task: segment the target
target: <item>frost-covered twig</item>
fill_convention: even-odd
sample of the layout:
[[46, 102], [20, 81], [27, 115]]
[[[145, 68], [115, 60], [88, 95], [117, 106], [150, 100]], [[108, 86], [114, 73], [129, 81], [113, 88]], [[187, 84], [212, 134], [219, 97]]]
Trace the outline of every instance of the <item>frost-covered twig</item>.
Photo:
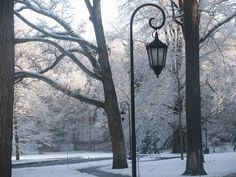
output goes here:
[[80, 101], [99, 107], [104, 108], [104, 103], [102, 101], [93, 99], [93, 98], [86, 97], [79, 93], [77, 92], [79, 91], [74, 92], [68, 89], [60, 84], [45, 76], [41, 74], [31, 73], [33, 72], [22, 71], [18, 71], [16, 72], [15, 73], [15, 80], [18, 80], [20, 78], [33, 78], [38, 79], [45, 82], [54, 88], [62, 92], [67, 95], [80, 100]]
[[48, 39], [33, 37], [35, 38], [16, 38], [15, 41], [16, 44], [30, 42], [42, 42], [50, 44], [57, 48], [57, 49], [65, 55], [72, 59], [85, 73], [94, 78], [98, 80], [101, 80], [101, 78], [96, 74], [87, 69], [87, 67], [86, 67], [77, 59], [73, 53], [67, 51], [61, 46], [57, 43]]

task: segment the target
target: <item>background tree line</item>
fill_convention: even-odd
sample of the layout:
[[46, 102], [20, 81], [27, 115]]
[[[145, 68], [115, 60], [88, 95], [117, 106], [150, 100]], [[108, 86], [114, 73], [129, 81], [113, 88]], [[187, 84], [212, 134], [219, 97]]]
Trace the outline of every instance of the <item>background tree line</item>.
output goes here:
[[[124, 84], [129, 77], [127, 41], [128, 37], [124, 32], [125, 26], [116, 29], [116, 34], [106, 34], [107, 43], [101, 26], [100, 1], [86, 2], [90, 15], [90, 19], [96, 27], [96, 42], [90, 42], [83, 39], [80, 35], [84, 29], [84, 24], [79, 24], [80, 28], [75, 30], [69, 24], [72, 20], [65, 10], [70, 7], [65, 4], [63, 10], [59, 10], [60, 3], [56, 1], [41, 2], [37, 1], [16, 1], [15, 11], [16, 21], [24, 22], [23, 30], [16, 30], [16, 65], [15, 82], [19, 85], [26, 81], [22, 78], [37, 78], [68, 95], [85, 102], [105, 109], [108, 119], [110, 134], [117, 129], [112, 126], [117, 123], [120, 135], [112, 138], [112, 146], [122, 146], [123, 152], [113, 149], [114, 160], [113, 168], [127, 167], [123, 136], [118, 104], [114, 95], [116, 86], [118, 101], [126, 98], [124, 92], [129, 95], [128, 84]], [[210, 125], [214, 131], [218, 125], [225, 126], [235, 121], [233, 117], [234, 111], [233, 107], [235, 95], [232, 91], [235, 81], [233, 74], [235, 64], [233, 52], [234, 48], [233, 43], [235, 35], [233, 28], [235, 24], [232, 19], [235, 15], [235, 8], [231, 2], [219, 1], [201, 1], [199, 11], [201, 17], [199, 42], [200, 50], [200, 83], [202, 90], [201, 96], [202, 112], [202, 117], [215, 123]], [[136, 81], [138, 115], [137, 128], [139, 148], [146, 147], [145, 139], [151, 139], [156, 142], [154, 146], [161, 148], [165, 146], [172, 135], [172, 131], [178, 130], [180, 119], [185, 125], [185, 108], [187, 104], [185, 98], [185, 67], [184, 36], [180, 26], [170, 22], [174, 20], [182, 23], [181, 18], [168, 18], [169, 22], [161, 35], [169, 44], [169, 58], [167, 68], [157, 82], [155, 76], [145, 67], [136, 69]], [[123, 19], [129, 19], [129, 14], [141, 1], [126, 1], [121, 8], [125, 10]], [[27, 14], [23, 14], [26, 9], [55, 20], [57, 24], [43, 18], [38, 21], [29, 21]], [[171, 17], [170, 1], [158, 1]], [[137, 56], [137, 65], [146, 65], [141, 51]], [[183, 1], [178, 1], [174, 7], [175, 13], [183, 9]], [[139, 17], [140, 23], [151, 14], [146, 10]], [[141, 43], [136, 46], [142, 51], [141, 47], [144, 36], [140, 35], [135, 39]], [[140, 25], [139, 33], [147, 29], [147, 25]], [[10, 115], [1, 116], [1, 121], [9, 120]], [[30, 48], [37, 52], [24, 51], [24, 45]], [[218, 132], [212, 131], [212, 137], [221, 137]], [[234, 134], [232, 125], [230, 126], [232, 131], [227, 133], [227, 137]], [[2, 100], [6, 99], [5, 92], [1, 90]], [[153, 132], [147, 132], [148, 126], [153, 126]], [[81, 68], [86, 75], [84, 76], [77, 67]], [[4, 27], [3, 32], [13, 27]], [[108, 63], [108, 56], [111, 63], [111, 71]], [[155, 93], [149, 88], [158, 88]], [[219, 77], [224, 84], [219, 85]], [[223, 122], [221, 116], [228, 117]], [[65, 62], [64, 66], [60, 66], [60, 62]], [[3, 134], [1, 143], [6, 138]], [[110, 75], [113, 71], [113, 81]], [[65, 20], [63, 14], [68, 15]], [[124, 50], [117, 50], [116, 46]], [[2, 165], [9, 165], [9, 161]], [[67, 70], [65, 64], [70, 67]], [[8, 73], [6, 77], [12, 77]], [[6, 170], [10, 168], [1, 167]], [[5, 155], [1, 156], [6, 160]], [[26, 42], [31, 44], [21, 44]], [[96, 94], [102, 92], [106, 94]], [[116, 142], [117, 138], [121, 140]], [[5, 3], [5, 5], [13, 5]], [[40, 43], [32, 43], [36, 41]], [[16, 111], [16, 115], [20, 113]], [[6, 69], [7, 67], [1, 64]]]

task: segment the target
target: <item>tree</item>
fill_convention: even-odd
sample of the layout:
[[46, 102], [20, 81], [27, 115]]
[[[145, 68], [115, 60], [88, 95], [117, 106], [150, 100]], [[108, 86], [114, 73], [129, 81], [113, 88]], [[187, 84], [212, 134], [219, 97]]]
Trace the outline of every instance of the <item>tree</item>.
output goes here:
[[200, 96], [200, 92], [199, 59], [199, 22], [200, 18], [198, 8], [199, 5], [197, 0], [190, 1], [186, 0], [184, 2], [184, 34], [185, 40], [186, 62], [186, 112], [187, 134], [187, 161], [186, 170], [183, 175], [205, 175], [206, 173], [203, 166], [202, 144], [201, 123], [201, 117]]
[[[230, 34], [225, 34], [225, 30], [221, 28], [227, 24], [225, 23], [230, 23], [231, 19], [232, 19], [236, 16], [235, 8], [231, 8], [236, 5], [231, 1], [198, 1], [202, 3], [199, 4], [200, 8], [198, 10], [202, 18], [200, 27], [199, 31], [202, 37], [199, 39], [198, 48], [201, 47], [201, 54], [203, 53], [205, 54], [200, 56], [205, 60], [206, 58], [209, 60], [206, 56], [218, 50], [221, 56], [222, 52], [221, 50], [225, 47], [220, 47], [216, 40], [219, 36], [223, 36], [227, 37], [232, 36], [232, 32], [233, 24], [232, 24], [230, 29], [229, 27]], [[183, 23], [182, 19], [182, 15], [184, 11], [184, 5], [183, 0], [176, 1], [170, 0], [165, 1], [158, 1], [160, 4], [164, 2], [168, 3], [172, 2], [174, 7], [173, 11], [174, 15], [176, 13], [179, 15], [175, 15], [173, 19], [178, 24], [182, 25]], [[171, 43], [173, 43], [173, 36], [177, 35], [179, 37], [177, 33], [179, 33], [174, 24], [172, 23], [167, 23], [165, 30], [167, 37], [171, 41], [168, 49], [171, 56], [170, 58], [175, 58], [171, 55], [172, 49]], [[136, 4], [142, 2], [137, 0], [129, 1], [125, 0], [125, 2], [122, 8], [126, 9], [126, 13], [132, 11], [130, 7], [132, 7]], [[178, 48], [181, 48], [182, 45], [176, 41], [176, 50], [172, 50], [176, 53], [176, 58], [182, 58], [182, 52], [178, 52]], [[213, 42], [214, 48], [208, 53], [210, 43], [212, 45]], [[142, 12], [142, 17], [148, 17], [145, 11]], [[173, 98], [173, 101], [178, 103], [179, 101]], [[218, 31], [223, 31], [225, 35], [223, 35]], [[194, 70], [199, 69], [199, 63], [196, 69], [196, 66]], [[219, 54], [215, 54], [217, 55], [213, 58], [218, 57], [219, 59]], [[166, 68], [170, 70], [168, 64], [168, 62]], [[187, 161], [188, 164], [192, 163], [192, 161]], [[175, 82], [178, 84], [178, 87], [183, 85], [179, 85], [179, 82]], [[190, 65], [190, 69], [195, 66]], [[163, 71], [163, 75], [159, 79], [163, 77], [165, 71]], [[175, 80], [179, 80], [177, 75]], [[201, 87], [198, 82], [197, 87]], [[184, 92], [185, 87], [181, 88]], [[155, 0], [152, 2], [157, 3], [157, 1]], [[140, 22], [144, 19], [140, 18]], [[161, 87], [165, 87], [163, 83]], [[184, 35], [186, 30], [183, 30]], [[138, 30], [139, 34], [140, 36], [140, 30]], [[183, 102], [186, 101], [184, 97]], [[197, 101], [201, 100], [199, 97]], [[199, 89], [199, 93], [201, 88], [196, 88]], [[226, 11], [223, 9], [229, 9]], [[168, 13], [167, 9], [166, 11], [167, 15]], [[166, 16], [172, 16], [170, 14]], [[122, 18], [122, 24], [124, 21]], [[202, 145], [196, 145], [200, 147]], [[165, 6], [160, 5], [164, 8]], [[152, 86], [148, 88], [153, 88]], [[195, 141], [191, 143], [196, 143]], [[195, 76], [192, 78], [195, 79]], [[181, 77], [182, 75], [178, 75]], [[178, 72], [175, 73], [178, 74]], [[167, 81], [170, 82], [170, 80]], [[189, 81], [188, 84], [189, 87]], [[197, 96], [200, 97], [200, 95]]]
[[13, 137], [13, 142], [15, 149], [16, 160], [20, 160], [20, 155], [19, 140], [18, 127], [18, 123], [16, 109], [16, 94], [17, 96], [15, 89], [14, 91], [15, 95], [14, 96], [14, 100], [13, 115], [13, 135], [14, 139]]
[[[126, 168], [127, 166], [126, 153], [123, 133], [115, 89], [110, 68], [108, 52], [103, 28], [101, 14], [101, 9], [100, 0], [93, 0], [93, 2], [85, 0], [85, 3], [88, 9], [90, 15], [90, 19], [93, 25], [95, 33], [97, 46], [85, 40], [77, 33], [73, 29], [67, 22], [58, 16], [53, 11], [56, 7], [59, 1], [50, 1], [49, 7], [47, 3], [40, 3], [36, 0], [16, 0], [17, 4], [21, 6], [16, 6], [15, 15], [31, 28], [37, 31], [36, 35], [29, 37], [20, 37], [15, 39], [16, 44], [28, 42], [38, 42], [45, 43], [54, 47], [53, 53], [56, 57], [54, 61], [46, 68], [37, 73], [22, 71], [17, 71], [15, 74], [15, 80], [18, 81], [24, 78], [36, 78], [45, 82], [52, 86], [54, 88], [66, 94], [79, 100], [95, 106], [103, 108], [106, 111], [108, 120], [108, 125], [111, 138], [113, 155], [113, 168]], [[55, 67], [65, 57], [71, 59], [85, 73], [96, 81], [102, 84], [104, 92], [104, 101], [93, 98], [95, 97], [90, 98], [83, 95], [78, 91], [73, 91], [58, 83], [44, 74]], [[35, 25], [25, 18], [25, 17], [20, 13], [26, 9], [31, 10], [31, 11], [44, 16], [53, 20], [60, 26], [57, 31], [50, 26], [45, 25], [47, 21], [40, 26], [39, 25]], [[90, 66], [83, 64], [80, 59], [82, 55], [87, 58], [90, 63]], [[60, 41], [69, 41], [69, 45], [65, 45], [68, 47], [62, 47]], [[93, 71], [90, 70], [91, 65]], [[49, 49], [48, 51], [53, 51]]]
[[0, 86], [1, 84], [0, 91], [0, 177], [11, 177], [11, 160], [12, 138], [12, 131], [13, 109], [14, 87], [14, 33], [13, 10], [13, 0], [2, 0], [0, 3], [0, 44], [1, 42], [0, 49]]

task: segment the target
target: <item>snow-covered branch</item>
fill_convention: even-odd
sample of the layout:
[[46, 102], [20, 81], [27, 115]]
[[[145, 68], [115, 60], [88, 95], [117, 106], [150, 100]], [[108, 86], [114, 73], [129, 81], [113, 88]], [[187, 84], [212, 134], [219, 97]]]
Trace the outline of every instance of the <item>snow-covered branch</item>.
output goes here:
[[[97, 47], [81, 38], [68, 36], [69, 35], [64, 35], [65, 33], [62, 35], [59, 34], [61, 33], [51, 33], [46, 31], [42, 29], [36, 25], [35, 25], [22, 16], [21, 14], [15, 11], [14, 14], [26, 24], [30, 27], [36, 30], [44, 35], [46, 36], [44, 37], [50, 37], [55, 39], [64, 40], [75, 42], [77, 42], [85, 45], [90, 47], [95, 50], [97, 50]], [[68, 32], [67, 34], [69, 34]]]
[[17, 80], [23, 78], [33, 78], [38, 79], [45, 82], [54, 88], [62, 92], [67, 95], [77, 99], [83, 102], [99, 107], [104, 108], [104, 103], [102, 101], [93, 99], [93, 98], [86, 97], [81, 94], [77, 92], [74, 92], [70, 90], [58, 83], [53, 81], [53, 80], [41, 74], [31, 73], [33, 72], [22, 71], [18, 71], [16, 72], [15, 73], [15, 80]]
[[[56, 60], [52, 63], [48, 66], [48, 67], [43, 69], [43, 70], [38, 73], [43, 74], [49, 71], [50, 70], [52, 70], [56, 65], [57, 67], [57, 65], [66, 55], [64, 53], [58, 56], [55, 54], [54, 53]], [[83, 55], [83, 51], [82, 51], [78, 49], [71, 49], [67, 51], [73, 53], [71, 52], [75, 52], [82, 53]], [[22, 68], [21, 70], [23, 70]]]
[[15, 44], [30, 42], [42, 42], [50, 44], [57, 48], [57, 49], [65, 55], [72, 59], [74, 63], [76, 63], [85, 73], [94, 78], [98, 80], [101, 80], [100, 76], [99, 76], [96, 74], [92, 72], [77, 59], [73, 53], [69, 52], [66, 50], [61, 46], [57, 43], [48, 39], [33, 37], [35, 38], [31, 37], [33, 38], [16, 38], [15, 40]]
[[215, 31], [220, 27], [226, 23], [230, 21], [235, 17], [236, 17], [236, 11], [227, 18], [223, 20], [209, 30], [205, 35], [205, 36], [202, 37], [199, 42], [200, 43], [204, 42], [205, 40], [213, 34], [214, 34]]
[[25, 8], [33, 11], [37, 13], [45, 16], [50, 18], [54, 20], [64, 28], [67, 32], [68, 33], [73, 37], [77, 39], [77, 42], [90, 47], [97, 50], [96, 46], [95, 46], [91, 43], [85, 40], [80, 36], [74, 32], [71, 26], [66, 22], [55, 14], [50, 10], [45, 8], [38, 8], [33, 5], [27, 0], [23, 1], [18, 1], [26, 6]]
[[[15, 14], [25, 23], [30, 27], [43, 34], [42, 35], [38, 37], [46, 38], [44, 37], [50, 37], [56, 39], [65, 40], [75, 42], [77, 42], [81, 47], [84, 52], [84, 54], [89, 60], [94, 68], [94, 70], [99, 71], [100, 67], [94, 54], [92, 51], [93, 49], [95, 52], [99, 51], [97, 47], [91, 43], [87, 41], [79, 35], [73, 31], [72, 27], [64, 20], [59, 17], [55, 14], [54, 14], [52, 10], [44, 7], [43, 8], [39, 5], [37, 3], [37, 7], [27, 0], [25, 1], [18, 0], [17, 3], [23, 4], [24, 6], [25, 7], [20, 10], [27, 9], [31, 10], [41, 15], [43, 15], [53, 20], [54, 20], [61, 26], [65, 29], [65, 32], [48, 32], [35, 25], [25, 18], [19, 13], [15, 10]], [[35, 1], [32, 2], [36, 3]]]

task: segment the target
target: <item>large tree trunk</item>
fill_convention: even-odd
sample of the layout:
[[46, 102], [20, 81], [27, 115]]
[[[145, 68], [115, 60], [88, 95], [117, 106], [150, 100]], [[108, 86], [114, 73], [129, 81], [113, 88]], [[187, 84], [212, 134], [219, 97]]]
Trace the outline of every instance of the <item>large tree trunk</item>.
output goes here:
[[14, 136], [15, 146], [16, 160], [20, 160], [20, 155], [19, 142], [18, 129], [18, 125], [17, 118], [15, 115], [13, 118], [13, 124]]
[[113, 81], [110, 67], [108, 54], [107, 49], [102, 22], [100, 0], [93, 0], [93, 6], [88, 7], [90, 10], [91, 20], [94, 26], [95, 33], [98, 47], [99, 51], [98, 56], [98, 60], [100, 64], [103, 78], [102, 81], [104, 89], [105, 99], [105, 110], [107, 114], [109, 131], [110, 133], [112, 145], [113, 159], [113, 168], [115, 169], [124, 168], [128, 167], [127, 163], [125, 143], [124, 138], [121, 120], [117, 98]]
[[112, 145], [113, 159], [113, 168], [117, 169], [120, 168], [128, 168], [126, 156], [126, 151], [122, 127], [120, 115], [118, 107], [116, 95], [113, 84], [111, 81], [106, 81], [104, 84], [104, 89], [106, 90], [105, 97], [106, 97], [105, 108], [108, 118], [108, 125], [111, 138]]
[[202, 143], [201, 124], [200, 98], [200, 93], [199, 70], [199, 21], [198, 4], [198, 0], [184, 0], [184, 33], [186, 45], [185, 47], [186, 53], [186, 110], [187, 132], [187, 159], [186, 170], [184, 175], [205, 175], [206, 173], [203, 166]]
[[13, 10], [13, 0], [1, 0], [0, 3], [0, 177], [11, 177], [11, 162], [12, 140], [12, 131], [13, 109], [14, 87], [14, 33]]

